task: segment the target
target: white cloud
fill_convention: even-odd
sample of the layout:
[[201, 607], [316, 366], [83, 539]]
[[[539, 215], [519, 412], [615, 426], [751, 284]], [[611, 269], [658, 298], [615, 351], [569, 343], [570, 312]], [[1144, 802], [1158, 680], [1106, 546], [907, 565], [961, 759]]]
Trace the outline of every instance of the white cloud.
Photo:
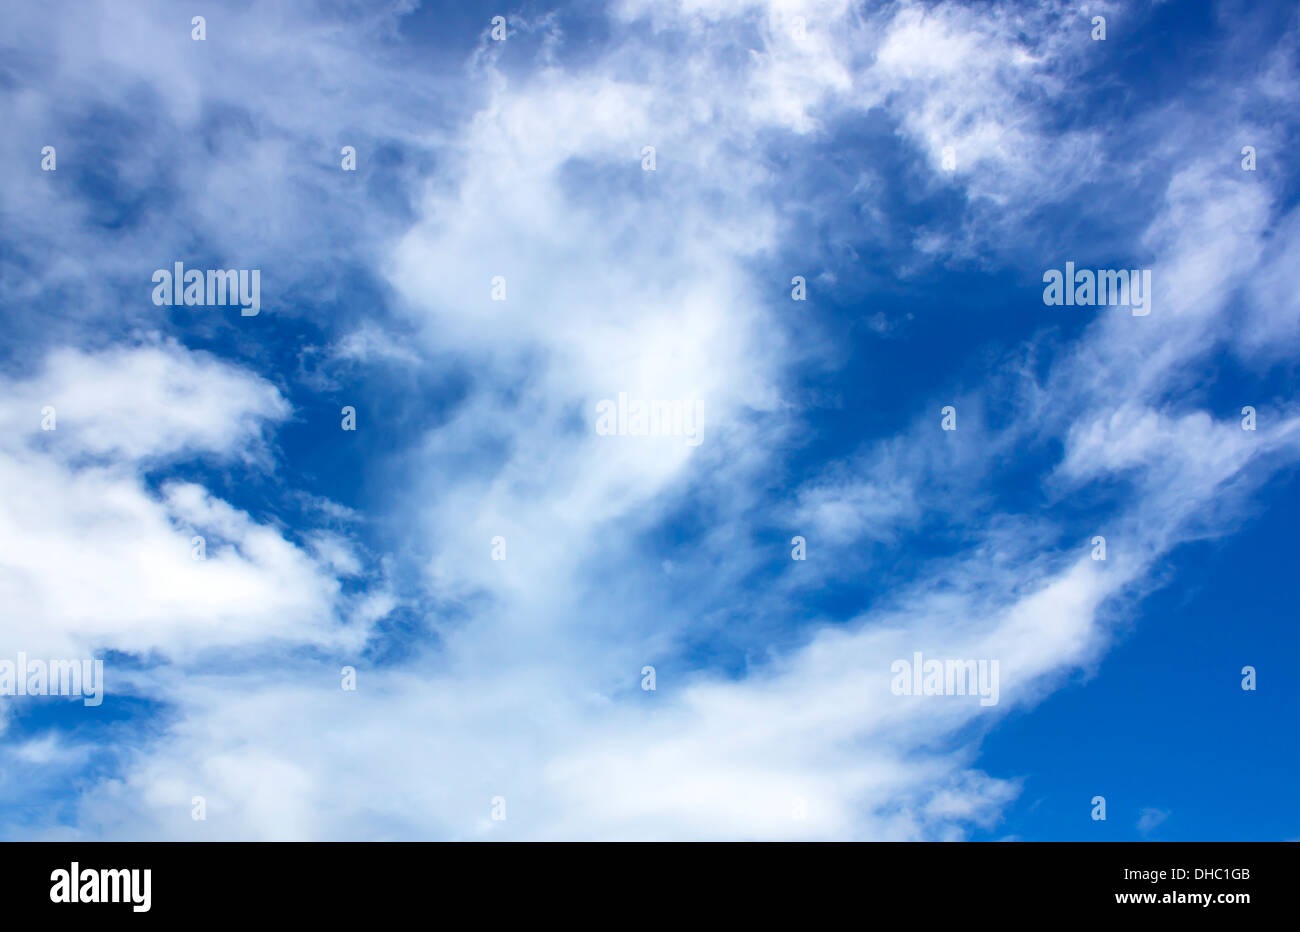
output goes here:
[[[264, 424], [285, 419], [290, 408], [273, 385], [251, 378], [212, 357], [185, 352], [174, 344], [117, 347], [91, 354], [67, 348], [51, 352], [35, 377], [7, 384], [0, 412], [0, 441], [11, 450], [25, 440], [28, 449], [36, 448], [64, 462], [86, 455], [129, 461], [201, 453], [249, 460], [260, 449]], [[54, 431], [44, 430], [44, 407], [54, 407]]]
[[[0, 592], [7, 609], [6, 643], [35, 655], [74, 657], [108, 649], [181, 658], [208, 649], [274, 641], [323, 644], [355, 643], [365, 632], [339, 630], [334, 613], [338, 585], [328, 571], [281, 534], [191, 482], [167, 482], [155, 491], [145, 482], [145, 470], [155, 461], [208, 455], [224, 461], [243, 459], [260, 444], [266, 423], [287, 417], [288, 405], [273, 385], [227, 364], [166, 344], [94, 353], [64, 351], [53, 354], [37, 376], [0, 385], [0, 482], [15, 492], [0, 505]], [[43, 400], [57, 404], [55, 430], [42, 431], [40, 410]], [[194, 560], [194, 535], [205, 537], [206, 560]]]
[[1143, 808], [1136, 825], [1138, 831], [1144, 835], [1148, 834], [1168, 819], [1170, 812], [1154, 808]]

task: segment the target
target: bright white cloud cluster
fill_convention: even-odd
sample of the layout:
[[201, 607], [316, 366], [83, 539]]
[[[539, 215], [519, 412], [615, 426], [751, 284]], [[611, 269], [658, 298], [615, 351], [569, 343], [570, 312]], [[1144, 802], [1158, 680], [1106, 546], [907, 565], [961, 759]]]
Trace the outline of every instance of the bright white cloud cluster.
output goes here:
[[[177, 659], [201, 651], [280, 641], [293, 645], [354, 642], [358, 634], [343, 635], [335, 616], [337, 585], [328, 570], [280, 533], [193, 483], [172, 481], [153, 489], [147, 480], [149, 470], [168, 460], [211, 457], [217, 464], [246, 459], [245, 469], [267, 465], [265, 456], [250, 461], [268, 424], [285, 419], [289, 408], [276, 388], [249, 373], [168, 343], [90, 353], [66, 350], [52, 354], [38, 375], [0, 385], [0, 473], [10, 494], [0, 506], [0, 589], [6, 608], [5, 644], [34, 656], [80, 657], [110, 649]], [[204, 559], [196, 559], [195, 536], [204, 537]]]

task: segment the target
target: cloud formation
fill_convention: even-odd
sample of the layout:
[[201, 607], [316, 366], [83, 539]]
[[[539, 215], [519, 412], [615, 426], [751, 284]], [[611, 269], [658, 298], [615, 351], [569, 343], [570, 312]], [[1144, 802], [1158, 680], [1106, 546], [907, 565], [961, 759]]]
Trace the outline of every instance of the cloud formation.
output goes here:
[[[584, 50], [559, 17], [523, 20], [504, 45], [477, 34], [435, 78], [400, 50], [417, 42], [417, 15], [404, 3], [366, 14], [305, 3], [213, 10], [206, 47], [191, 41], [162, 4], [125, 14], [104, 3], [80, 7], [112, 42], [22, 12], [14, 30], [50, 78], [5, 85], [23, 131], [0, 145], [6, 166], [32, 163], [15, 138], [97, 140], [92, 172], [88, 141], [61, 150], [58, 180], [4, 194], [19, 299], [70, 308], [46, 332], [15, 335], [41, 348], [39, 365], [14, 355], [0, 390], [0, 479], [24, 493], [0, 506], [0, 591], [12, 617], [4, 641], [23, 650], [131, 655], [109, 687], [163, 709], [138, 734], [26, 735], [4, 752], [5, 766], [65, 776], [108, 747], [112, 766], [76, 791], [66, 821], [11, 821], [9, 836], [192, 839], [490, 838], [953, 839], [996, 826], [1021, 781], [980, 768], [980, 740], [1012, 711], [1032, 707], [1110, 646], [1119, 605], [1157, 584], [1159, 561], [1184, 542], [1233, 530], [1251, 493], [1300, 455], [1300, 420], [1289, 401], [1261, 397], [1213, 407], [1195, 375], [1211, 356], [1272, 360], [1295, 348], [1295, 216], [1274, 180], [1240, 172], [1233, 148], [1192, 151], [1187, 131], [1219, 102], [1188, 100], [1119, 122], [1064, 110], [1098, 53], [1073, 5], [626, 3]], [[849, 241], [888, 262], [867, 274], [910, 284], [964, 265], [1016, 281], [1034, 321], [979, 348], [978, 377], [957, 370], [892, 403], [900, 429], [845, 439], [823, 456], [801, 378], [848, 380], [829, 325], [813, 311], [837, 300]], [[1037, 276], [1080, 240], [1055, 218], [1094, 197], [1103, 211], [1135, 191], [1142, 204], [1103, 243], [1154, 271], [1156, 312], [1144, 319], [1087, 308], [1066, 324], [1036, 301]], [[202, 318], [147, 303], [149, 269], [190, 257], [265, 269], [264, 312], [253, 324], [213, 308]], [[317, 493], [286, 438], [302, 422], [342, 435], [334, 411], [365, 390], [357, 437], [369, 519]], [[619, 395], [704, 402], [703, 444], [596, 434], [596, 404]], [[1000, 660], [1000, 700], [893, 694], [890, 663], [914, 654]], [[1222, 93], [1288, 95], [1284, 51]], [[275, 485], [260, 511], [222, 485], [227, 471]], [[874, 577], [870, 597], [830, 607], [812, 597]], [[1140, 134], [1152, 155], [1122, 160], [1107, 141]], [[365, 171], [342, 173], [335, 152], [356, 144]], [[814, 299], [791, 301], [792, 276], [805, 275]], [[1259, 429], [1241, 430], [1241, 405], [1258, 406]], [[808, 538], [808, 560], [789, 559], [793, 534]], [[357, 691], [340, 690], [341, 667], [357, 668]], [[208, 821], [191, 820], [192, 796], [206, 797]], [[57, 431], [40, 430], [42, 406], [57, 410]], [[1110, 556], [1094, 560], [1090, 538], [1103, 532]], [[956, 432], [939, 428], [946, 404], [959, 412]]]

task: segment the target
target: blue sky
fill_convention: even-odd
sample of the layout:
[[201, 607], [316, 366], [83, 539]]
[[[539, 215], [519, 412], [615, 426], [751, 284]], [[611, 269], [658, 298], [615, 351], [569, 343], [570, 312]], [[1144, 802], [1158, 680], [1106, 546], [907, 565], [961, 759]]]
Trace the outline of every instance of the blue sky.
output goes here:
[[[1291, 3], [586, 3], [516, 7], [286, 0], [179, 11], [166, 2], [8, 11], [0, 73], [5, 106], [0, 431], [0, 657], [103, 658], [107, 698], [0, 696], [0, 836], [9, 839], [525, 839], [1274, 840], [1300, 837], [1293, 584], [1300, 413], [1293, 398], [1300, 333], [1296, 144], [1300, 19]], [[152, 275], [178, 261], [190, 269], [259, 269], [262, 308], [154, 305]], [[1044, 304], [1045, 271], [1079, 268], [1152, 270], [1151, 309]], [[892, 663], [924, 657], [998, 662], [999, 698], [896, 694]], [[597, 406], [620, 396], [702, 404], [698, 436], [602, 433]]]

